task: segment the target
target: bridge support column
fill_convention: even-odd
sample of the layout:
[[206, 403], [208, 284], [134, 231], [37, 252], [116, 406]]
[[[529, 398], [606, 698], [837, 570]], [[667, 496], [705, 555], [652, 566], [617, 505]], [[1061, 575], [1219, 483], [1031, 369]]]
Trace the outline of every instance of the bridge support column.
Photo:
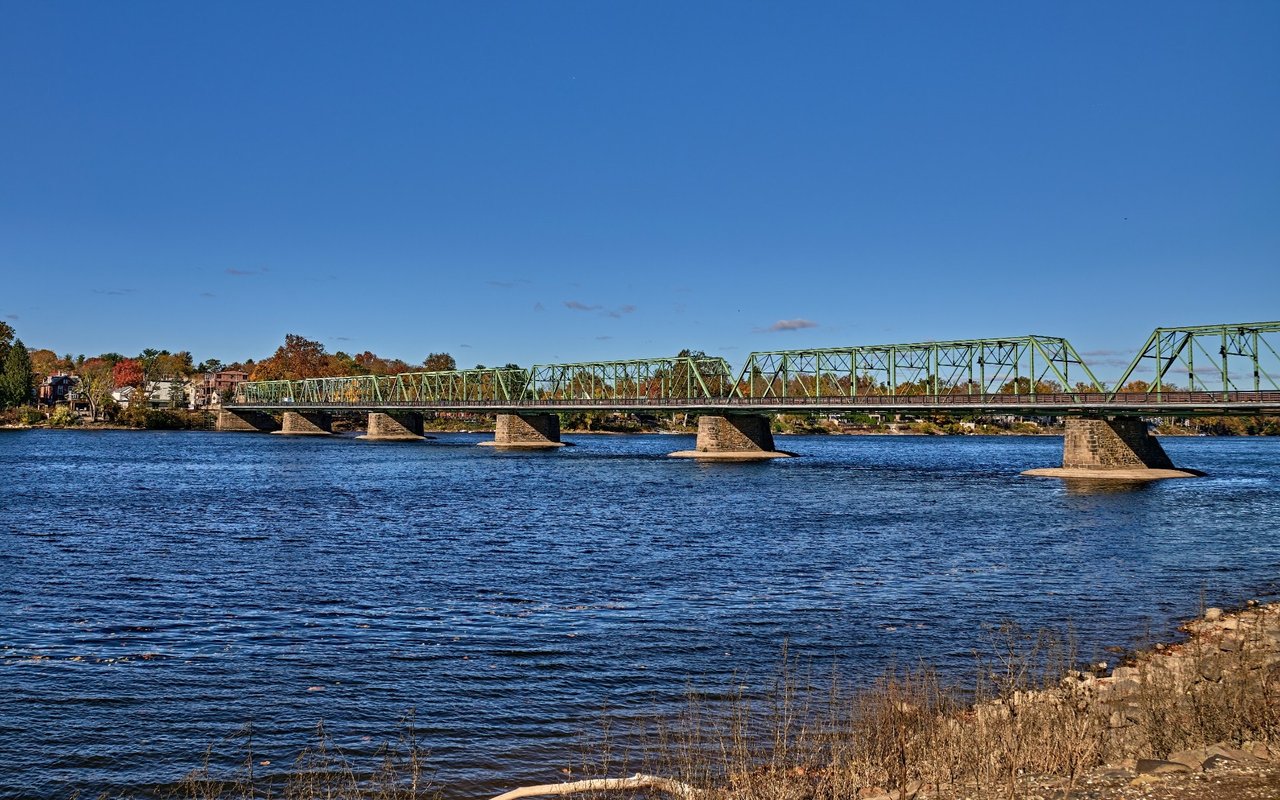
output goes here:
[[1176, 468], [1156, 438], [1151, 435], [1145, 421], [1135, 418], [1093, 419], [1067, 418], [1062, 468], [1033, 469], [1022, 473], [1028, 476], [1122, 480], [1149, 480], [1165, 478], [1196, 477], [1203, 473]]
[[491, 446], [507, 449], [543, 449], [556, 448], [564, 446], [560, 439], [560, 422], [557, 414], [496, 414], [495, 441], [480, 443], [484, 446]]
[[358, 438], [377, 441], [414, 441], [423, 439], [423, 416], [416, 412], [396, 412], [392, 413], [369, 412], [366, 435]]
[[218, 413], [216, 431], [233, 432], [272, 432], [280, 429], [281, 425], [275, 418], [265, 412], [248, 410], [237, 410], [221, 409]]
[[786, 457], [792, 454], [776, 450], [768, 416], [751, 414], [735, 414], [726, 416], [705, 415], [699, 416], [696, 449], [671, 453], [671, 457], [698, 458], [728, 460], [757, 460]]
[[330, 414], [323, 412], [311, 412], [285, 411], [283, 415], [282, 426], [278, 433], [286, 435], [332, 435], [332, 420]]

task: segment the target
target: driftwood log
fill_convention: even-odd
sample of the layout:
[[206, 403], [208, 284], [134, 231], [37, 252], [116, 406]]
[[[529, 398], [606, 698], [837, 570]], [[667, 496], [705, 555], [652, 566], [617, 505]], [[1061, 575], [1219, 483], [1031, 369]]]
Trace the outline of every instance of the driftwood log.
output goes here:
[[653, 790], [684, 800], [696, 800], [708, 796], [707, 792], [676, 780], [638, 773], [630, 778], [613, 778], [591, 779], [570, 782], [520, 787], [492, 798], [492, 800], [516, 800], [523, 798], [546, 796], [560, 796], [586, 792]]

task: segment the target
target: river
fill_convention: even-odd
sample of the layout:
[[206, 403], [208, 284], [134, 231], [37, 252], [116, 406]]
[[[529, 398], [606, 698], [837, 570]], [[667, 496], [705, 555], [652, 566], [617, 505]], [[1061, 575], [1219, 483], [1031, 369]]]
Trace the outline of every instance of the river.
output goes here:
[[477, 447], [481, 435], [443, 434], [421, 444], [191, 432], [0, 431], [0, 798], [158, 793], [199, 763], [204, 749], [252, 722], [256, 757], [284, 770], [322, 720], [339, 745], [356, 757], [372, 753], [410, 711], [449, 796], [478, 796], [503, 786], [556, 780], [607, 708], [636, 713], [672, 708], [690, 685], [716, 689], [769, 680], [785, 642], [793, 656], [869, 677], [895, 661], [925, 658], [962, 675], [986, 628], [1003, 621], [1076, 632], [1083, 656], [1172, 636], [1178, 620], [1211, 606], [1273, 598], [1280, 589], [1280, 439], [1182, 438], [1162, 440], [1175, 463], [1209, 475], [1117, 490], [1018, 476], [1020, 470], [1060, 462], [1062, 440], [1052, 437], [779, 437], [779, 446], [803, 457], [763, 463], [701, 463], [665, 457], [692, 446], [692, 436], [564, 436], [575, 445], [554, 452], [516, 453]]

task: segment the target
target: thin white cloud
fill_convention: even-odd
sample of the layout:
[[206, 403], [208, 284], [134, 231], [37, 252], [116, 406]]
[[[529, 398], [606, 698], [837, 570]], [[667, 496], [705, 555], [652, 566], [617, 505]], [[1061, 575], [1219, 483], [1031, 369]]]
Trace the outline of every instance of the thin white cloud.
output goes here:
[[779, 320], [766, 328], [756, 330], [759, 332], [786, 332], [819, 327], [817, 323], [807, 319], [797, 318]]

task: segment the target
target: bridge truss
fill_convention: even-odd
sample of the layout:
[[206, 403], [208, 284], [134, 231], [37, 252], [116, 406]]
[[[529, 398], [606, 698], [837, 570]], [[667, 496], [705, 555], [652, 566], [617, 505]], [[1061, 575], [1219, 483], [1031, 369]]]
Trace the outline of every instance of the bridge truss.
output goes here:
[[1100, 392], [1101, 386], [1067, 339], [1041, 336], [1016, 337], [818, 349], [751, 352], [735, 386], [735, 395], [746, 398], [854, 398], [868, 396], [926, 396], [941, 397], [1005, 394], [1032, 395], [1039, 393]]
[[389, 376], [351, 376], [248, 382], [240, 384], [237, 404], [250, 406], [383, 407], [431, 405], [490, 406], [582, 401], [709, 401], [727, 397], [734, 382], [729, 364], [720, 357], [679, 357], [537, 365], [527, 369], [515, 367], [405, 373]]
[[[844, 411], [1058, 414], [1181, 415], [1280, 413], [1280, 321], [1156, 329], [1115, 386], [1104, 387], [1067, 339], [1038, 335], [953, 341], [753, 352], [737, 374], [722, 357], [691, 356], [463, 370], [249, 382], [240, 384], [231, 407], [266, 410], [452, 409], [484, 412], [541, 412], [583, 410], [681, 410], [707, 413], [836, 412]], [[1151, 385], [1130, 383], [1137, 375], [1153, 371]]]
[[[1153, 378], [1147, 382], [1150, 391], [1160, 394], [1172, 391], [1209, 392], [1226, 396], [1233, 391], [1280, 390], [1280, 322], [1249, 323], [1169, 328], [1156, 328], [1115, 386], [1112, 395], [1123, 391], [1138, 374], [1145, 374], [1145, 368], [1154, 370]], [[1185, 388], [1175, 382], [1185, 377]]]

